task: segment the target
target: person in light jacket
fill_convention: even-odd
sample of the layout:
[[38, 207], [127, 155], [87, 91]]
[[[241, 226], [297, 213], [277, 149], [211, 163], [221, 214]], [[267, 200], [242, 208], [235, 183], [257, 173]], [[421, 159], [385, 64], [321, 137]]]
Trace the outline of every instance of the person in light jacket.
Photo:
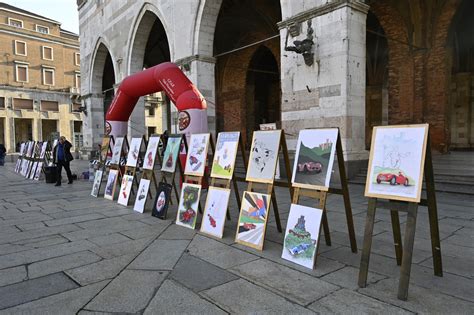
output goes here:
[[70, 151], [72, 144], [63, 136], [61, 136], [58, 143], [53, 150], [53, 163], [55, 163], [57, 167], [57, 181], [55, 186], [61, 186], [61, 175], [63, 166], [66, 171], [68, 179], [68, 184], [72, 184], [73, 182], [72, 176], [70, 168], [70, 162], [74, 159]]

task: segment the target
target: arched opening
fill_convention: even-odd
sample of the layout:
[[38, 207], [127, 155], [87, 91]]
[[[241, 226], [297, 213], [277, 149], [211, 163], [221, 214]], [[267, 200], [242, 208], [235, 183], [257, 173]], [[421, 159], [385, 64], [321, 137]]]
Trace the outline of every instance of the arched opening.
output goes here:
[[114, 90], [115, 78], [113, 65], [111, 56], [108, 51], [106, 57], [103, 71], [102, 82], [103, 105], [104, 113], [104, 118], [105, 120], [105, 115], [113, 99], [114, 95]]
[[[215, 30], [213, 49], [216, 60], [216, 101], [217, 131], [232, 130], [240, 130], [244, 142], [250, 142], [253, 131], [264, 118], [267, 123], [280, 122], [280, 82], [279, 78], [280, 66], [280, 45], [278, 37], [270, 38], [279, 34], [277, 24], [281, 19], [281, 10], [279, 1], [232, 0], [223, 2], [220, 8]], [[271, 117], [261, 117], [262, 113], [271, 113]], [[264, 48], [255, 42], [263, 41]], [[259, 82], [263, 78], [266, 82]]]
[[474, 38], [473, 34], [474, 26], [474, 1], [463, 0], [460, 5], [452, 21], [449, 33], [448, 42], [448, 46], [450, 50], [451, 67], [451, 75], [449, 96], [449, 106], [448, 117], [450, 133], [450, 147], [453, 149], [474, 149], [474, 117], [473, 113], [474, 109]]
[[94, 96], [92, 106], [100, 111], [102, 108], [102, 119], [101, 123], [103, 127], [105, 120], [105, 114], [112, 101], [114, 94], [115, 74], [113, 62], [110, 52], [102, 42], [97, 47], [93, 63], [91, 82], [90, 90]]
[[[132, 74], [154, 66], [171, 60], [170, 55], [170, 49], [165, 29], [162, 23], [156, 14], [148, 9], [147, 6], [143, 9], [144, 13], [142, 15], [134, 36], [132, 49], [130, 59], [130, 74]], [[145, 133], [149, 136], [155, 133], [161, 133], [165, 130], [171, 130], [171, 108], [169, 99], [161, 91], [144, 97], [137, 105], [134, 110], [130, 119], [137, 123], [143, 120], [144, 114], [144, 124], [146, 127]]]
[[388, 125], [388, 45], [385, 33], [379, 21], [374, 13], [369, 11], [367, 16], [366, 47], [366, 127], [365, 138], [366, 148], [369, 149], [371, 140], [372, 130], [374, 126], [384, 125]]
[[246, 94], [246, 131], [249, 136], [253, 131], [259, 129], [259, 124], [266, 123], [276, 122], [281, 120], [279, 89], [280, 76], [277, 62], [272, 52], [266, 46], [260, 46], [253, 55], [247, 69]]

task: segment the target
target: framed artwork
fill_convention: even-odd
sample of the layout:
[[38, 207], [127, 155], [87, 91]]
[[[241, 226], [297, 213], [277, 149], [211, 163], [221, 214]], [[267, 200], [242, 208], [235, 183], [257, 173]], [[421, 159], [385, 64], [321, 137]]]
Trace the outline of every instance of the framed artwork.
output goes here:
[[123, 146], [124, 138], [125, 137], [117, 137], [115, 143], [113, 147], [113, 152], [110, 164], [119, 164], [120, 162], [121, 155]]
[[23, 176], [25, 176], [29, 165], [29, 161], [25, 159], [23, 159], [21, 164], [20, 173]]
[[148, 143], [147, 149], [145, 154], [143, 166], [143, 169], [147, 169], [152, 170], [154, 166], [155, 162], [156, 155], [158, 151], [158, 147], [160, 142], [160, 137], [158, 136], [153, 136], [149, 138]]
[[34, 175], [33, 179], [37, 181], [39, 181], [40, 178], [42, 173], [43, 163], [44, 162], [38, 162], [38, 164], [35, 172]]
[[139, 154], [141, 147], [143, 138], [142, 137], [132, 138], [130, 144], [130, 148], [128, 153], [127, 158], [126, 166], [136, 167], [137, 165]]
[[23, 176], [26, 178], [28, 178], [32, 168], [34, 164], [35, 163], [31, 160], [29, 160], [27, 164], [27, 167], [26, 168]]
[[226, 216], [230, 194], [230, 189], [209, 186], [203, 217], [200, 232], [219, 238], [223, 238], [223, 234]]
[[114, 197], [116, 184], [118, 176], [118, 170], [114, 170], [112, 168], [109, 172], [104, 194], [104, 198], [109, 200], [113, 200]]
[[163, 156], [163, 164], [161, 170], [166, 172], [173, 173], [175, 172], [176, 164], [178, 158], [178, 154], [180, 149], [181, 139], [182, 141], [182, 135], [171, 135], [168, 139], [167, 145]]
[[[276, 123], [266, 123], [264, 124], [260, 124], [259, 126], [260, 130], [264, 131], [271, 130], [277, 130], [278, 128]], [[275, 174], [275, 179], [280, 179], [280, 166], [279, 159], [277, 159], [277, 162]]]
[[34, 179], [34, 178], [36, 171], [39, 162], [35, 161], [36, 162], [32, 162], [32, 167], [29, 174], [28, 178], [30, 179]]
[[158, 188], [155, 200], [154, 201], [152, 211], [152, 216], [162, 219], [166, 219], [168, 209], [170, 201], [172, 188], [171, 184], [162, 182], [160, 182]]
[[16, 163], [14, 171], [17, 173], [20, 171], [21, 167], [21, 160], [22, 159], [18, 158]]
[[140, 181], [137, 193], [133, 210], [140, 213], [143, 213], [144, 211], [145, 206], [149, 190], [150, 182], [150, 180], [142, 178]]
[[58, 139], [54, 139], [53, 142], [52, 150], [55, 148], [58, 143]]
[[103, 164], [107, 159], [108, 151], [110, 144], [111, 139], [109, 136], [105, 136], [102, 140], [100, 155], [100, 159]]
[[284, 240], [282, 254], [282, 258], [308, 268], [313, 269], [318, 245], [323, 211], [320, 209], [303, 206], [295, 204], [291, 204]]
[[268, 211], [270, 204], [270, 196], [271, 195], [245, 191], [243, 196], [236, 234], [236, 242], [259, 250], [263, 250], [264, 239], [268, 215]]
[[273, 183], [275, 174], [276, 164], [278, 157], [281, 135], [281, 130], [272, 130], [270, 131], [255, 131], [253, 135], [251, 148], [248, 167], [246, 177], [246, 181], [260, 182], [265, 183]]
[[23, 141], [20, 146], [20, 154], [18, 155], [23, 156], [25, 153], [26, 145]]
[[369, 161], [369, 165], [366, 183], [365, 196], [369, 197], [382, 198], [413, 202], [419, 202], [421, 197], [423, 174], [428, 132], [428, 124], [415, 125], [393, 126], [374, 127], [373, 131]]
[[185, 183], [183, 183], [177, 213], [176, 224], [182, 226], [189, 228], [194, 229], [196, 223], [198, 210], [199, 200], [201, 189], [201, 185]]
[[210, 134], [207, 133], [203, 134], [191, 134], [186, 161], [184, 174], [189, 175], [199, 176], [203, 176], [205, 168], [207, 156]]
[[128, 206], [128, 202], [130, 195], [131, 190], [133, 183], [134, 176], [130, 175], [123, 175], [122, 180], [117, 203], [126, 206]]
[[48, 143], [48, 141], [45, 141], [42, 143], [40, 155], [40, 159], [44, 159], [45, 157], [46, 152]]
[[211, 170], [211, 177], [227, 179], [231, 179], [233, 175], [238, 147], [239, 142], [240, 132], [220, 132], [217, 139], [216, 146], [216, 152], [215, 152]]
[[36, 144], [37, 143], [33, 141], [32, 140], [29, 144], [27, 155], [28, 157], [32, 157], [33, 155]]
[[298, 137], [294, 163], [292, 177], [292, 182], [293, 186], [297, 187], [322, 190], [327, 191], [329, 187], [333, 166], [338, 132], [338, 128], [329, 128], [327, 129], [311, 129], [301, 130]]
[[102, 181], [103, 174], [103, 170], [97, 170], [95, 173], [95, 175], [92, 189], [91, 194], [91, 196], [98, 197], [98, 195]]

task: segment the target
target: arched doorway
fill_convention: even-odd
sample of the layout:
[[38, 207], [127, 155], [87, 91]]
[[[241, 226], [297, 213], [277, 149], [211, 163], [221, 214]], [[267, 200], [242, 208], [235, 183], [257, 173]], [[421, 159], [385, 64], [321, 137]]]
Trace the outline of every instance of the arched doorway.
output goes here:
[[102, 81], [103, 106], [104, 112], [104, 124], [105, 122], [105, 115], [114, 97], [114, 90], [115, 78], [113, 65], [111, 55], [107, 50], [103, 72]]
[[366, 148], [369, 149], [371, 140], [372, 130], [374, 126], [384, 125], [388, 125], [388, 45], [385, 33], [379, 21], [373, 12], [369, 11], [367, 16], [366, 29], [366, 125], [365, 140]]
[[474, 149], [474, 42], [474, 38], [473, 34], [474, 26], [474, 1], [464, 0], [460, 5], [452, 21], [449, 32], [448, 45], [450, 52], [451, 72], [449, 96], [449, 106], [448, 117], [450, 133], [450, 149]]
[[278, 64], [272, 52], [266, 47], [262, 45], [256, 50], [251, 59], [247, 69], [246, 92], [246, 131], [249, 136], [255, 130], [259, 130], [259, 124], [276, 122], [281, 120], [280, 99], [279, 95], [280, 83], [280, 76]]

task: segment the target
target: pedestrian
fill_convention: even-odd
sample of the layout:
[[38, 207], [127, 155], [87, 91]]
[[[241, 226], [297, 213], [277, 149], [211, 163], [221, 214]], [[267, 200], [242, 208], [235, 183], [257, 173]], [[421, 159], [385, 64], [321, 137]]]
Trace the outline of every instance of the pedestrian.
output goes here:
[[0, 166], [3, 166], [5, 161], [6, 149], [4, 145], [0, 143]]
[[55, 186], [61, 186], [61, 175], [63, 166], [66, 171], [68, 179], [68, 184], [72, 184], [73, 180], [70, 168], [70, 162], [74, 159], [70, 151], [72, 144], [63, 136], [61, 136], [58, 143], [53, 150], [53, 163], [55, 163], [57, 168], [57, 181]]

